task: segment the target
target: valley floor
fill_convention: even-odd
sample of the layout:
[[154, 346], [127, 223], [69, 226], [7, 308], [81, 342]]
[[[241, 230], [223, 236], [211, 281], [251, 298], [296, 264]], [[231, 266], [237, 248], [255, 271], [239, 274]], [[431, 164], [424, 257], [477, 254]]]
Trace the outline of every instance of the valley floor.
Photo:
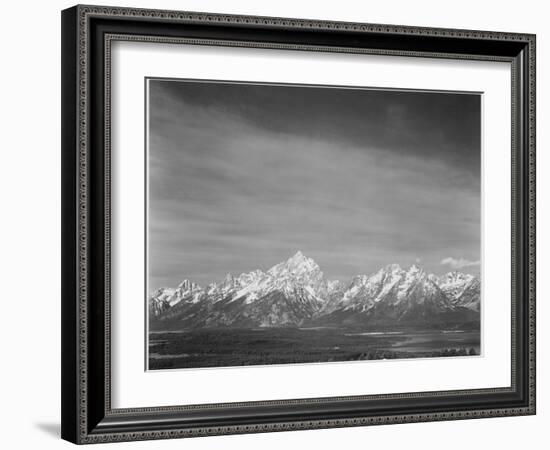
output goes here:
[[207, 329], [175, 331], [154, 331], [149, 334], [149, 370], [166, 369], [239, 366], [367, 360], [461, 356], [480, 355], [480, 330], [429, 330], [367, 331], [354, 328], [312, 327], [306, 328]]

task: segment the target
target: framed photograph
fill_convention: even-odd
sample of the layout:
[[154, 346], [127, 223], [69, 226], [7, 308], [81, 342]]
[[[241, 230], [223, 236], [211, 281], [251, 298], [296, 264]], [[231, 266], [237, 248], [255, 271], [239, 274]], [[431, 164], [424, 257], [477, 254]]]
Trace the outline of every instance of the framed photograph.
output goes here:
[[62, 257], [62, 437], [76, 444], [535, 414], [535, 35], [91, 6], [76, 6], [62, 12]]

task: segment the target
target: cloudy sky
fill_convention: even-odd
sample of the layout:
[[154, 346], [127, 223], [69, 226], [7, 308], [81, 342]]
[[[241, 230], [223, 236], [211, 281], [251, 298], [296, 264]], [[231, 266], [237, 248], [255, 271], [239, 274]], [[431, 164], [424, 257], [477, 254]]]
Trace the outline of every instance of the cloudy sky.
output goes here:
[[478, 274], [480, 254], [480, 95], [466, 94], [181, 81], [149, 80], [149, 144], [148, 259], [149, 289], [177, 285], [184, 277], [204, 285], [222, 278], [227, 272], [238, 274], [259, 268], [265, 270], [300, 250], [319, 264], [327, 278], [346, 280], [357, 274], [368, 274], [392, 262], [406, 267], [416, 262], [435, 275], [456, 269]]

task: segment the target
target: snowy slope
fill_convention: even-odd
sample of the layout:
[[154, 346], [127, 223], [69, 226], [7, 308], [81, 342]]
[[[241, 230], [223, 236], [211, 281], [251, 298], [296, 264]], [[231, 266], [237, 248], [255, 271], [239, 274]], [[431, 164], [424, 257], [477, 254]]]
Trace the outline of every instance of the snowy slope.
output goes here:
[[229, 274], [219, 283], [211, 283], [206, 289], [186, 279], [175, 289], [162, 288], [156, 291], [149, 300], [149, 312], [158, 326], [177, 324], [182, 327], [259, 327], [292, 326], [315, 323], [336, 325], [347, 324], [397, 325], [404, 324], [416, 325], [479, 320], [480, 282], [476, 277], [458, 272], [453, 272], [437, 278], [415, 265], [405, 270], [396, 264], [391, 264], [370, 275], [358, 275], [347, 283], [336, 280], [326, 281], [317, 262], [298, 251], [296, 254], [265, 272], [257, 270], [236, 276]]

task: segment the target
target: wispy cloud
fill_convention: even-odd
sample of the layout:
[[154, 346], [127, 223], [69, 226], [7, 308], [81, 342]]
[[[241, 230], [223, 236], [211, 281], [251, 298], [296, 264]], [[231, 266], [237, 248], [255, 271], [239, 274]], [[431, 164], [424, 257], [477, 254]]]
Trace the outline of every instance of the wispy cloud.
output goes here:
[[462, 258], [458, 258], [448, 257], [441, 260], [441, 265], [448, 266], [454, 269], [461, 269], [469, 267], [480, 266], [480, 260], [474, 261], [469, 260]]

